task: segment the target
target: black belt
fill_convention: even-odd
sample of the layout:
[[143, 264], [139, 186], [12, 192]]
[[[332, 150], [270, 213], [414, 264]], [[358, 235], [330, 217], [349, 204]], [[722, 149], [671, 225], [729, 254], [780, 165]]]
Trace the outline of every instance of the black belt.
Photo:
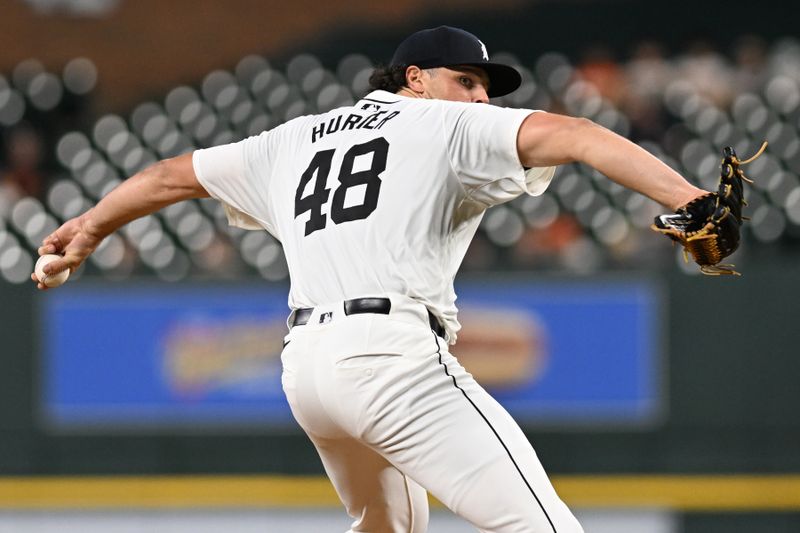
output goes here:
[[[343, 307], [345, 315], [349, 315], [369, 313], [380, 314], [389, 314], [391, 309], [391, 302], [389, 298], [357, 298], [359, 299], [346, 300]], [[296, 310], [291, 322], [291, 327], [299, 326], [307, 324], [315, 308], [301, 308]], [[428, 310], [429, 323], [431, 330], [439, 336], [445, 339], [445, 330], [437, 318]], [[324, 323], [326, 318], [324, 314], [320, 316], [320, 323]]]

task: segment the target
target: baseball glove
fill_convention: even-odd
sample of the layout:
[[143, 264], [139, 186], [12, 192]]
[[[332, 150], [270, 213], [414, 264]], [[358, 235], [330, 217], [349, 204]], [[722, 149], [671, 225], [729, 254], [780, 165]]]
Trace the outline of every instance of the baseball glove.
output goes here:
[[753, 183], [740, 169], [741, 165], [749, 163], [761, 155], [767, 146], [766, 141], [754, 156], [744, 161], [739, 160], [733, 148], [724, 147], [718, 191], [705, 194], [678, 208], [674, 214], [666, 214], [656, 217], [652, 228], [684, 246], [684, 258], [688, 261], [689, 253], [700, 267], [701, 272], [708, 275], [739, 275], [730, 264], [721, 264], [722, 260], [733, 253], [738, 247], [740, 240], [740, 228], [743, 220], [748, 219], [742, 216], [742, 209], [746, 204], [743, 193], [743, 182]]

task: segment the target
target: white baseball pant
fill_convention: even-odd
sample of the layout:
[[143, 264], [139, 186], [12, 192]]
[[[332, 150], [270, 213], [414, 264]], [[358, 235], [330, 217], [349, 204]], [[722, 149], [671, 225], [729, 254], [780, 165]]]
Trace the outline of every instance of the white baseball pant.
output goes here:
[[580, 524], [556, 493], [527, 438], [509, 414], [472, 377], [447, 350], [446, 342], [431, 331], [425, 306], [406, 297], [391, 295], [391, 313], [344, 315], [343, 301], [315, 307], [307, 324], [291, 328], [283, 354], [283, 387], [295, 418], [314, 443], [328, 475], [353, 522], [350, 532], [389, 533], [418, 533], [426, 531], [428, 519], [427, 490], [442, 503], [485, 533], [583, 533]]

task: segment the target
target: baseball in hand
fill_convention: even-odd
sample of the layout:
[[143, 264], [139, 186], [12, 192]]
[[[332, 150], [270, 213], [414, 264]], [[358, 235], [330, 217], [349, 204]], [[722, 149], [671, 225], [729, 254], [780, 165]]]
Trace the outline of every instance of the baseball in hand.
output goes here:
[[53, 261], [61, 258], [61, 256], [53, 254], [45, 254], [47, 255], [40, 256], [35, 265], [35, 274], [38, 280], [44, 285], [50, 288], [58, 287], [67, 281], [70, 272], [68, 268], [56, 274], [47, 276], [43, 270], [44, 266]]

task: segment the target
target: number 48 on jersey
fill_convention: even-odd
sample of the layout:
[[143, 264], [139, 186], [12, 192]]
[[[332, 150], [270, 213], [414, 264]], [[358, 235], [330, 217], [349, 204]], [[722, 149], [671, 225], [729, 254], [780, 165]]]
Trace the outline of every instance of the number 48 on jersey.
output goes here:
[[[351, 147], [344, 155], [338, 177], [339, 185], [334, 192], [330, 210], [330, 217], [334, 223], [338, 224], [349, 221], [365, 219], [376, 209], [382, 181], [379, 175], [385, 170], [389, 145], [385, 138], [380, 137], [371, 141]], [[322, 206], [328, 202], [330, 191], [326, 186], [327, 179], [330, 173], [335, 149], [318, 151], [302, 175], [296, 191], [295, 200], [295, 218], [309, 210], [311, 215], [305, 225], [305, 236], [326, 227], [327, 220], [326, 215], [322, 213]], [[366, 185], [362, 203], [345, 207], [345, 200], [349, 189], [360, 185]], [[354, 172], [353, 168], [356, 157], [372, 153], [372, 160], [370, 168], [362, 171]], [[313, 190], [309, 195], [303, 196], [308, 184], [316, 176]]]

